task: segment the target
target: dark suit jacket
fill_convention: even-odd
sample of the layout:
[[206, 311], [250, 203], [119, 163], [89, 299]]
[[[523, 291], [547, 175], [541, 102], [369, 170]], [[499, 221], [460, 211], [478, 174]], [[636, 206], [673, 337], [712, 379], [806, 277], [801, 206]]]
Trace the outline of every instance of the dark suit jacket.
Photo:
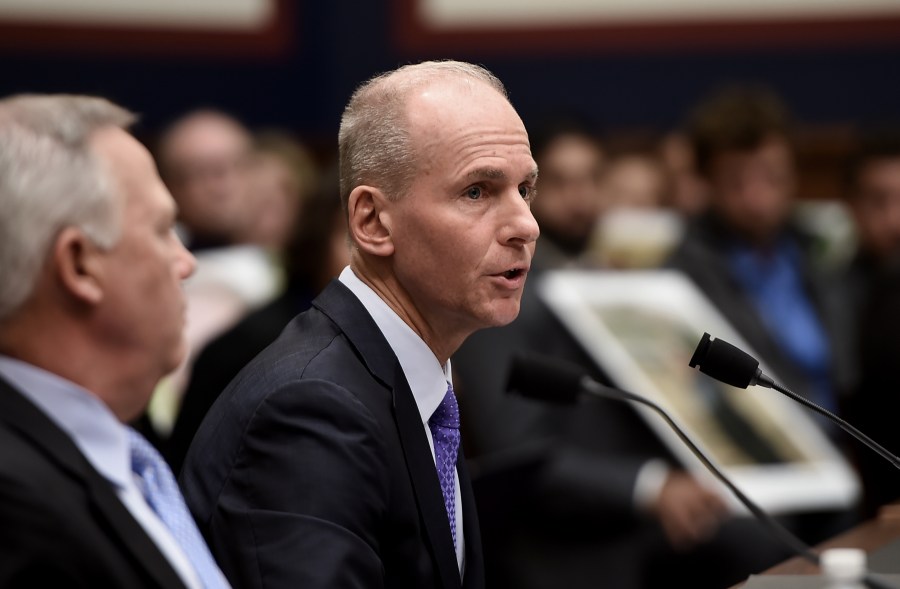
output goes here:
[[68, 436], [41, 411], [4, 380], [0, 378], [0, 587], [173, 588], [184, 587], [176, 572], [119, 499], [110, 483], [94, 469]]
[[504, 392], [511, 359], [516, 352], [534, 352], [575, 362], [602, 379], [598, 369], [535, 293], [540, 275], [529, 276], [518, 318], [508, 326], [483, 330], [469, 337], [452, 359], [460, 407], [466, 454], [473, 459], [472, 470], [483, 530], [488, 586], [500, 589], [588, 588], [600, 585], [616, 589], [641, 587], [641, 555], [649, 543], [662, 543], [661, 532], [655, 540], [635, 509], [633, 496], [636, 476], [648, 459], [661, 457], [674, 461], [667, 449], [627, 404], [594, 398], [574, 408], [526, 399]]
[[[846, 282], [858, 288], [855, 303], [858, 330], [857, 351], [860, 364], [860, 383], [857, 393], [852, 399], [848, 420], [880, 444], [895, 454], [900, 450], [900, 432], [897, 427], [896, 418], [900, 409], [900, 373], [897, 369], [897, 362], [900, 357], [900, 268], [895, 265], [879, 266], [861, 255], [848, 270]], [[879, 455], [860, 445], [854, 445], [853, 449], [864, 485], [864, 508], [866, 517], [874, 517], [882, 505], [900, 498], [900, 479], [896, 469]]]
[[465, 580], [461, 582], [438, 478], [420, 415], [398, 360], [362, 304], [340, 282], [333, 281], [314, 302], [313, 308], [291, 322], [278, 339], [241, 371], [211, 409], [192, 443], [182, 473], [182, 483], [189, 505], [228, 578], [237, 586], [248, 588], [267, 587], [341, 588], [350, 587], [426, 588], [481, 588], [484, 584], [478, 521], [462, 455], [458, 463], [466, 545]]
[[688, 552], [673, 553], [656, 521], [641, 515], [633, 504], [637, 475], [649, 459], [661, 459], [678, 469], [679, 462], [629, 403], [591, 397], [573, 407], [525, 399], [505, 392], [510, 362], [516, 352], [534, 352], [580, 365], [600, 381], [606, 380], [602, 371], [538, 296], [539, 273], [528, 278], [518, 318], [508, 326], [483, 330], [471, 335], [452, 358], [467, 456], [472, 458], [473, 482], [482, 523], [487, 580], [491, 589], [592, 589], [599, 586], [610, 589], [638, 589], [667, 586], [674, 579], [691, 578], [691, 588], [727, 587], [787, 556], [754, 522], [730, 520], [713, 539]]
[[309, 308], [312, 298], [305, 290], [293, 289], [286, 292], [273, 301], [245, 317], [233, 327], [209, 343], [200, 353], [191, 370], [191, 377], [170, 437], [163, 443], [164, 455], [175, 473], [180, 472], [186, 453], [196, 432], [209, 409], [218, 397], [243, 367], [249, 363], [256, 355], [275, 340], [287, 324], [299, 313]]

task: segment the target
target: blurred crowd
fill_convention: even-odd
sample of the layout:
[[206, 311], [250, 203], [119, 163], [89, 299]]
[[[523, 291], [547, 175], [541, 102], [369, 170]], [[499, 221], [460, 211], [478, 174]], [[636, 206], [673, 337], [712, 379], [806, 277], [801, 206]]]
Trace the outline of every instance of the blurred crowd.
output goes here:
[[[762, 87], [734, 86], [713, 93], [689, 113], [682, 128], [658, 134], [618, 135], [582, 114], [558, 113], [526, 123], [540, 172], [533, 212], [542, 230], [519, 317], [512, 325], [474, 334], [452, 360], [461, 409], [466, 454], [476, 470], [489, 587], [588, 587], [637, 588], [661, 586], [680, 570], [709, 571], [693, 587], [725, 587], [786, 557], [784, 550], [753, 523], [730, 516], [722, 498], [693, 477], [631, 408], [599, 402], [573, 408], [544, 406], [505, 395], [506, 362], [517, 351], [536, 351], [578, 362], [601, 379], [605, 373], [546, 306], [534, 287], [546, 272], [567, 267], [607, 273], [666, 268], [687, 276], [788, 388], [847, 419], [892, 451], [900, 450], [893, 414], [900, 378], [893, 369], [900, 352], [900, 133], [888, 129], [860, 133], [840, 169], [842, 199], [800, 193], [795, 124], [779, 97]], [[197, 271], [186, 283], [190, 353], [186, 362], [160, 385], [140, 425], [177, 471], [206, 410], [240, 369], [278, 336], [281, 330], [349, 261], [334, 165], [286, 131], [252, 131], [226, 113], [198, 109], [169, 124], [151, 145], [161, 174], [178, 206], [180, 236], [197, 259]], [[808, 542], [820, 541], [900, 496], [900, 479], [890, 466], [849, 443], [832, 425], [819, 424], [860, 474], [864, 492], [860, 504], [826, 514], [800, 514], [785, 521]]]

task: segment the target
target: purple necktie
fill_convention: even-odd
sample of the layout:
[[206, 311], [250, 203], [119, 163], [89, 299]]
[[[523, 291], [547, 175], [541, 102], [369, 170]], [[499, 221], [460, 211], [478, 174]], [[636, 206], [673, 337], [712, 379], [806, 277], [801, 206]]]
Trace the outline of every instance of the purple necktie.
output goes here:
[[449, 520], [454, 546], [457, 544], [455, 493], [455, 479], [456, 465], [460, 441], [460, 422], [458, 406], [452, 386], [449, 382], [447, 391], [441, 403], [432, 415], [428, 422], [433, 437], [437, 471]]

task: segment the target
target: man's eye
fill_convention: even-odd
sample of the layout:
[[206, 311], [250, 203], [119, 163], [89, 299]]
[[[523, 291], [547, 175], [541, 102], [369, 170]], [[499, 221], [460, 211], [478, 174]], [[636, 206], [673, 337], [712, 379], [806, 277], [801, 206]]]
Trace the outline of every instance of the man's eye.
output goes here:
[[527, 200], [531, 199], [534, 193], [534, 187], [527, 185], [520, 185], [519, 188], [519, 192], [522, 197]]
[[482, 188], [478, 186], [473, 186], [468, 188], [466, 194], [470, 199], [475, 200], [482, 198], [483, 194]]

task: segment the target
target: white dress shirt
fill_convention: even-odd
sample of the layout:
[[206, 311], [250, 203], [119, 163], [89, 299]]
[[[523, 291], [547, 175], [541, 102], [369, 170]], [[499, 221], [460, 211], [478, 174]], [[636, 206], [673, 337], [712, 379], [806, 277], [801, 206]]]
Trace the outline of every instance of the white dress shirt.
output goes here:
[[[339, 279], [362, 303], [373, 319], [397, 357], [414, 397], [431, 450], [432, 458], [436, 461], [432, 434], [427, 422], [445, 397], [451, 373], [449, 360], [442, 366], [426, 343], [372, 289], [358, 278], [348, 266], [340, 274]], [[465, 567], [465, 546], [461, 496], [458, 473], [454, 474], [457, 538], [456, 555], [461, 574]]]
[[192, 589], [202, 589], [202, 585], [186, 555], [160, 519], [147, 503], [137, 485], [131, 469], [130, 448], [126, 430], [106, 405], [95, 396], [77, 385], [52, 373], [16, 359], [0, 355], [0, 374], [10, 382], [69, 436], [91, 465], [112, 484], [120, 500], [157, 546], [187, 586]]

